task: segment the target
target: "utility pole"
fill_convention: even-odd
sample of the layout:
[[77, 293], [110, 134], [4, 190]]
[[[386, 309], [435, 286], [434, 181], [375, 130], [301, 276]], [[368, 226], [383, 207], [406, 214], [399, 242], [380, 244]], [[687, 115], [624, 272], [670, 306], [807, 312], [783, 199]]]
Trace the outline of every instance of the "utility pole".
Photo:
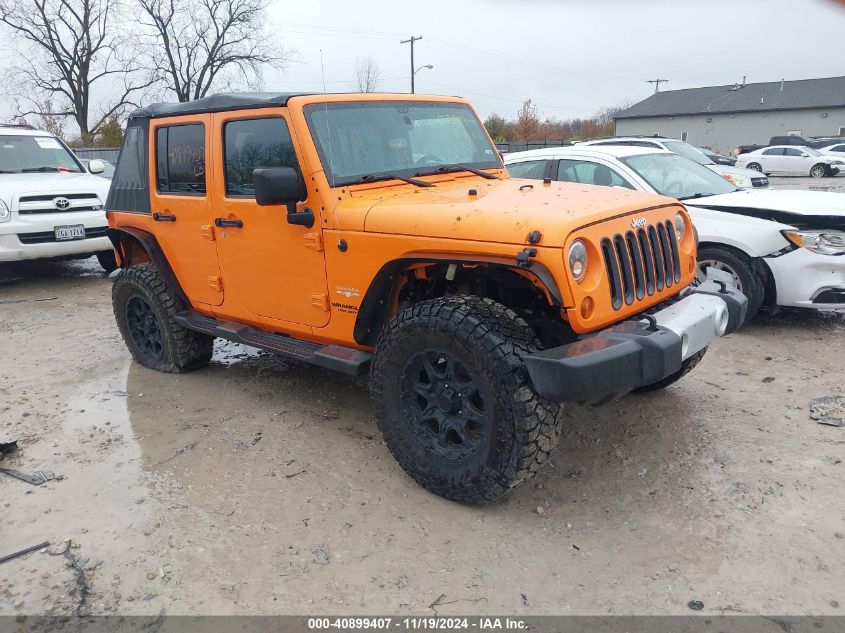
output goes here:
[[655, 84], [655, 93], [659, 92], [659, 85], [662, 83], [667, 83], [669, 79], [660, 78], [659, 78], [652, 80], [648, 80], [647, 83], [650, 83]]
[[414, 62], [414, 42], [422, 39], [422, 36], [416, 37], [411, 35], [410, 39], [400, 41], [401, 44], [410, 43], [410, 56], [411, 78], [411, 91], [412, 95], [415, 91], [414, 82], [415, 69]]

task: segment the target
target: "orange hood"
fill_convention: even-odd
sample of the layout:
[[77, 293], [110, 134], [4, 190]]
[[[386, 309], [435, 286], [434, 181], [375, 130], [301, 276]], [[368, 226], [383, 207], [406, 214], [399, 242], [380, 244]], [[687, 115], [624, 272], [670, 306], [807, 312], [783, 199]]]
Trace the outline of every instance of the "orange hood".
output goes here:
[[440, 182], [430, 188], [417, 188], [412, 185], [383, 187], [358, 191], [337, 206], [336, 215], [344, 229], [370, 232], [516, 244], [524, 244], [529, 231], [538, 230], [543, 233], [542, 246], [563, 246], [567, 235], [577, 228], [622, 215], [678, 203], [670, 198], [626, 189], [556, 182], [545, 184], [541, 181], [520, 179], [484, 180], [477, 178], [459, 178]]

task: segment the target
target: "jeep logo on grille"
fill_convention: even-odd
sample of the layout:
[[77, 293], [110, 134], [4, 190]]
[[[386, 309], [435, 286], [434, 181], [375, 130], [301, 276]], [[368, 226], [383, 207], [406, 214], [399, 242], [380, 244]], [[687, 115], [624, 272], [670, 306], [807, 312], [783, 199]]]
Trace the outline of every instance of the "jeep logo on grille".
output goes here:
[[71, 204], [70, 200], [64, 197], [58, 197], [53, 200], [53, 204], [57, 210], [65, 210], [69, 208]]
[[634, 228], [638, 228], [646, 225], [646, 221], [647, 222], [646, 218], [635, 218], [633, 219], [632, 220], [632, 227]]

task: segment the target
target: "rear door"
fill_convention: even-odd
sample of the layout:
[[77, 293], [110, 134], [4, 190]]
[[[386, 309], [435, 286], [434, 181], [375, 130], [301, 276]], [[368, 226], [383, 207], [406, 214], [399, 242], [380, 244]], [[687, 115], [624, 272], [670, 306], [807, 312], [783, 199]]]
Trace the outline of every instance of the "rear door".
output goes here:
[[216, 247], [211, 239], [212, 208], [208, 188], [211, 176], [207, 168], [211, 164], [208, 159], [210, 127], [210, 117], [206, 115], [173, 118], [163, 121], [152, 119], [150, 136], [152, 171], [155, 175], [155, 186], [151, 194], [151, 203], [156, 237], [187, 296], [191, 301], [212, 305], [220, 305], [223, 299]]
[[[763, 150], [759, 160], [764, 173], [780, 173], [785, 169], [784, 156], [783, 157], [784, 148], [771, 148]], [[754, 162], [752, 159], [748, 162]]]
[[226, 293], [225, 314], [233, 319], [245, 313], [268, 323], [274, 321], [317, 327], [323, 327], [329, 319], [326, 273], [322, 241], [320, 206], [315, 190], [308, 193], [311, 197], [299, 202], [298, 209], [311, 208], [315, 215], [314, 227], [288, 224], [285, 205], [262, 206], [256, 205], [252, 173], [258, 167], [290, 167], [302, 174], [295, 135], [285, 108], [213, 114], [215, 153], [223, 177], [215, 179], [216, 188], [213, 194], [213, 207], [218, 250]]

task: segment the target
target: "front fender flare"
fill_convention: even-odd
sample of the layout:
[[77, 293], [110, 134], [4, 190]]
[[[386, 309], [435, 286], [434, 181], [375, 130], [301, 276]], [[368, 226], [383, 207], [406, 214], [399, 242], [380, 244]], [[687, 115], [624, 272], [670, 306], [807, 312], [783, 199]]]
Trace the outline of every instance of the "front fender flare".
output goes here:
[[374, 347], [389, 307], [385, 298], [390, 296], [390, 292], [399, 274], [411, 265], [422, 263], [443, 263], [491, 265], [520, 271], [534, 276], [546, 290], [556, 306], [563, 307], [563, 298], [554, 276], [548, 268], [540, 262], [532, 261], [528, 268], [520, 268], [513, 258], [494, 256], [465, 256], [457, 254], [424, 254], [418, 253], [411, 257], [393, 260], [384, 264], [374, 277], [364, 296], [360, 306], [353, 331], [353, 337], [358, 344]]

